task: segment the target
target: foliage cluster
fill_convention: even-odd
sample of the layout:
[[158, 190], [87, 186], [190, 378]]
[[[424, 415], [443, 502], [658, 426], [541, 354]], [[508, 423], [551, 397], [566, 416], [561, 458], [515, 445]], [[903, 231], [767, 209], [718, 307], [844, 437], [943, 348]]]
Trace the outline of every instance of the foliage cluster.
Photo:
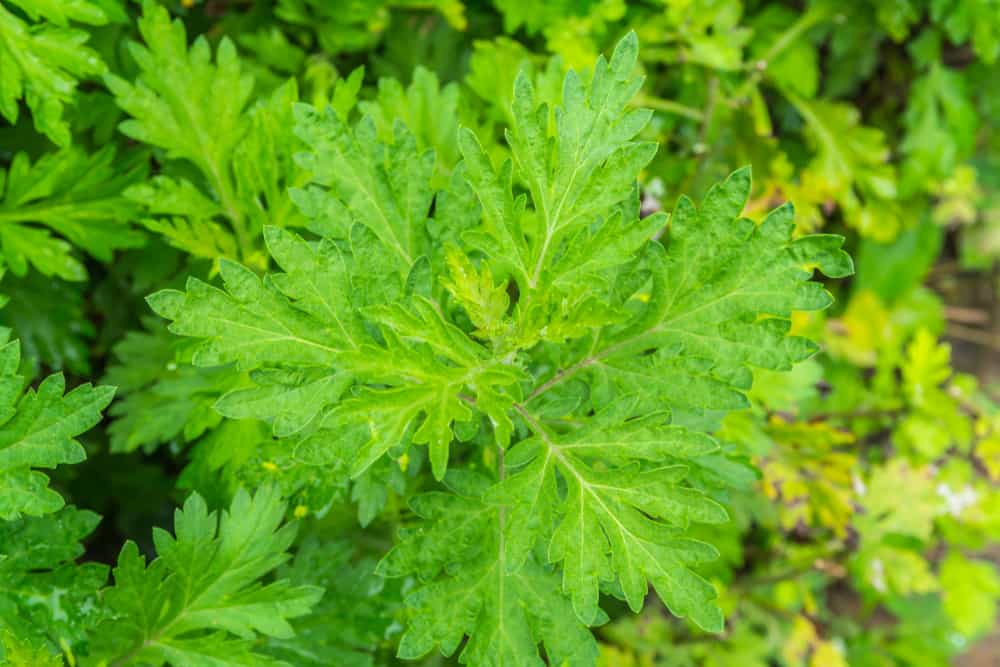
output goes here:
[[944, 667], [994, 630], [1000, 575], [989, 557], [1000, 535], [1000, 410], [990, 378], [1000, 238], [1000, 4], [997, 0], [552, 0], [0, 0], [0, 663], [20, 667], [438, 665]]

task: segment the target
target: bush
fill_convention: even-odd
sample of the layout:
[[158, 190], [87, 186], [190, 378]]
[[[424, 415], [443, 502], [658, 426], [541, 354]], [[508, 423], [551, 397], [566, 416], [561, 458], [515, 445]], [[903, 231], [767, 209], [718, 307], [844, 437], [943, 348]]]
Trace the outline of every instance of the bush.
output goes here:
[[201, 667], [232, 665], [628, 665], [947, 666], [994, 630], [1000, 577], [990, 557], [1000, 530], [1000, 415], [991, 381], [1000, 230], [1000, 96], [1000, 7], [994, 0], [784, 1], [243, 0], [165, 2], [0, 0], [0, 238], [2, 250], [0, 384], [0, 664]]

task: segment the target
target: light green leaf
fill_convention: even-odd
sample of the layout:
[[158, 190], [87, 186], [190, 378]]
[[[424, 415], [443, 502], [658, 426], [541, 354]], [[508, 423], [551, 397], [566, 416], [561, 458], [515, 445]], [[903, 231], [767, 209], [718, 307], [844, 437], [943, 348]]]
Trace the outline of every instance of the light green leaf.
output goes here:
[[997, 610], [997, 603], [1000, 598], [1000, 578], [995, 565], [986, 561], [969, 559], [958, 552], [952, 551], [945, 559], [941, 566], [940, 578], [945, 612], [951, 617], [957, 629], [966, 637], [972, 639], [992, 630], [995, 626]]
[[263, 585], [259, 580], [287, 560], [287, 551], [295, 536], [294, 524], [281, 525], [285, 508], [274, 488], [264, 488], [252, 497], [242, 490], [237, 493], [229, 510], [220, 515], [208, 511], [203, 498], [193, 493], [175, 515], [175, 536], [156, 528], [153, 535], [158, 558], [147, 566], [134, 543], [128, 542], [123, 549], [114, 572], [115, 585], [103, 593], [114, 618], [98, 627], [95, 654], [116, 665], [162, 665], [166, 663], [179, 667], [246, 665], [276, 666], [285, 664], [257, 652], [253, 639], [259, 636], [286, 638], [294, 635], [288, 620], [306, 614], [322, 595], [322, 590], [312, 586], [296, 586], [284, 579]]
[[653, 278], [647, 302], [627, 324], [601, 332], [590, 353], [564, 370], [560, 380], [582, 371], [599, 378], [602, 383], [628, 395], [656, 397], [652, 403], [668, 406], [681, 421], [711, 419], [712, 413], [746, 406], [745, 392], [751, 380], [748, 365], [782, 371], [811, 355], [816, 348], [810, 340], [787, 336], [792, 311], [824, 309], [833, 300], [820, 284], [809, 280], [815, 267], [832, 276], [846, 276], [854, 270], [849, 257], [839, 249], [844, 239], [830, 235], [815, 235], [792, 240], [792, 207], [787, 205], [775, 210], [759, 226], [738, 216], [750, 191], [749, 169], [735, 172], [727, 181], [712, 188], [699, 209], [687, 197], [680, 200], [673, 213], [665, 247], [655, 242], [646, 247]]
[[196, 365], [213, 366], [232, 362], [251, 367], [263, 362], [329, 364], [333, 362], [341, 340], [339, 332], [329, 325], [324, 325], [301, 310], [294, 308], [271, 281], [262, 281], [248, 269], [235, 263], [224, 261], [219, 266], [228, 291], [223, 291], [193, 278], [188, 281], [186, 293], [166, 289], [147, 298], [154, 311], [174, 321], [170, 328], [173, 333], [209, 339], [196, 349], [193, 361]]
[[846, 104], [821, 100], [808, 100], [789, 94], [789, 98], [806, 121], [804, 135], [816, 154], [801, 176], [802, 185], [819, 198], [832, 198], [840, 206], [847, 221], [864, 235], [882, 242], [892, 241], [904, 224], [897, 203], [898, 192], [896, 172], [890, 161], [883, 131], [872, 127], [861, 125], [858, 110]]
[[411, 83], [405, 88], [394, 78], [379, 79], [377, 98], [371, 102], [360, 101], [359, 107], [363, 114], [370, 116], [376, 124], [380, 138], [387, 144], [393, 141], [394, 126], [397, 119], [403, 122], [415, 137], [419, 150], [433, 149], [437, 158], [435, 185], [443, 185], [447, 179], [447, 174], [456, 164], [460, 158], [457, 143], [460, 118], [471, 117], [467, 107], [459, 104], [459, 86], [453, 82], [442, 86], [435, 73], [419, 65], [414, 69]]
[[139, 30], [147, 46], [131, 43], [128, 48], [142, 71], [137, 81], [131, 83], [115, 75], [108, 75], [105, 80], [121, 108], [133, 117], [121, 124], [121, 131], [134, 139], [166, 150], [169, 157], [189, 160], [210, 177], [220, 179], [232, 153], [247, 130], [246, 122], [242, 113], [249, 100], [253, 82], [251, 77], [243, 72], [234, 46], [228, 39], [223, 39], [218, 48], [214, 65], [208, 41], [201, 37], [188, 49], [185, 28], [179, 20], [171, 21], [166, 9], [148, 0], [143, 6], [143, 15], [139, 21]]
[[168, 159], [184, 160], [196, 166], [205, 179], [197, 186], [191, 181], [161, 177], [128, 193], [154, 217], [143, 222], [149, 229], [163, 235], [169, 243], [195, 256], [213, 260], [223, 257], [242, 260], [260, 269], [267, 264], [258, 240], [266, 223], [286, 227], [304, 222], [287, 191], [307, 183], [307, 175], [293, 163], [293, 154], [301, 147], [293, 133], [292, 109], [299, 96], [294, 79], [283, 84], [252, 105], [253, 79], [241, 62], [230, 39], [222, 38], [213, 57], [208, 41], [202, 35], [189, 47], [183, 22], [171, 19], [165, 8], [154, 2], [146, 2], [138, 25], [145, 44], [130, 43], [130, 50], [141, 71], [135, 83], [110, 74], [105, 79], [119, 106], [132, 117], [119, 125], [122, 132], [134, 139], [164, 150]]
[[38, 516], [55, 511], [63, 506], [63, 497], [48, 487], [48, 478], [34, 468], [51, 468], [61, 464], [81, 462], [85, 457], [84, 448], [73, 438], [94, 426], [101, 419], [101, 412], [110, 402], [114, 393], [114, 387], [93, 387], [86, 383], [65, 394], [65, 380], [61, 374], [51, 375], [34, 389], [25, 390], [25, 379], [17, 373], [20, 357], [18, 341], [11, 341], [0, 347], [0, 519], [13, 520], [24, 514]]
[[97, 52], [85, 45], [90, 36], [85, 31], [68, 27], [69, 20], [99, 25], [110, 19], [102, 7], [106, 4], [77, 0], [54, 2], [50, 0], [17, 0], [13, 3], [23, 9], [32, 21], [43, 18], [54, 23], [28, 23], [0, 4], [0, 94], [0, 115], [14, 125], [19, 117], [19, 103], [23, 99], [32, 113], [35, 128], [59, 146], [67, 146], [71, 139], [69, 124], [63, 117], [66, 106], [73, 103], [80, 80], [105, 73], [106, 66]]
[[103, 262], [111, 261], [113, 250], [141, 246], [144, 237], [128, 225], [137, 217], [139, 207], [125, 196], [126, 189], [145, 178], [146, 168], [141, 154], [133, 154], [122, 160], [113, 146], [108, 146], [91, 155], [76, 148], [67, 148], [44, 155], [33, 164], [26, 153], [18, 153], [5, 173], [0, 169], [0, 244], [5, 262], [16, 276], [25, 276], [30, 264], [43, 275], [78, 281], [87, 279], [82, 262], [72, 253], [72, 243]]
[[940, 182], [953, 175], [958, 165], [968, 157], [974, 146], [979, 119], [962, 75], [935, 62], [926, 74], [913, 82], [904, 119], [907, 133], [900, 146], [906, 157], [902, 171], [902, 185], [910, 193], [922, 189], [932, 189]]
[[98, 26], [114, 21], [124, 21], [128, 19], [120, 0], [7, 0], [12, 4], [21, 8], [32, 21], [45, 20], [64, 28], [71, 21]]
[[406, 274], [419, 256], [427, 253], [427, 219], [433, 194], [430, 184], [435, 159], [432, 151], [419, 151], [414, 137], [399, 120], [394, 126], [392, 143], [384, 144], [378, 140], [374, 121], [367, 117], [352, 129], [330, 107], [322, 114], [304, 104], [295, 107], [296, 133], [310, 150], [297, 156], [300, 166], [311, 173], [313, 184], [306, 192], [306, 196], [321, 197], [323, 192], [348, 213], [350, 219], [367, 227], [393, 254], [400, 271]]

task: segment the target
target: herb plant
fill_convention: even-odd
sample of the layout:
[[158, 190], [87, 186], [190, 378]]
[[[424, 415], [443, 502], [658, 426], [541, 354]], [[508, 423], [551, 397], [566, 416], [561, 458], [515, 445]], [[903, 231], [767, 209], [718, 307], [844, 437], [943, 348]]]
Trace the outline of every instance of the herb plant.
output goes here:
[[712, 1], [539, 3], [510, 0], [161, 2], [0, 0], [0, 225], [3, 277], [0, 414], [0, 665], [140, 666], [621, 665], [942, 666], [993, 629], [1000, 579], [989, 556], [1000, 530], [1000, 420], [986, 368], [979, 379], [955, 370], [943, 332], [991, 346], [982, 303], [964, 303], [957, 280], [992, 285], [997, 104], [977, 90], [997, 69], [1000, 9], [987, 0], [869, 3]]

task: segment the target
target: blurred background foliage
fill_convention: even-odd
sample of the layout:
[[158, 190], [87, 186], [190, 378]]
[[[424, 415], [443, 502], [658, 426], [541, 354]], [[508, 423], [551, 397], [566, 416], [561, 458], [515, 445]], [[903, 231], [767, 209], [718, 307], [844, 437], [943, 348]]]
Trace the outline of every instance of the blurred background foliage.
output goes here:
[[[236, 486], [277, 478], [303, 515], [315, 516], [288, 577], [311, 558], [338, 594], [305, 623], [307, 628], [351, 621], [343, 645], [329, 645], [317, 631], [317, 653], [336, 664], [387, 664], [398, 636], [399, 590], [376, 582], [371, 564], [384, 551], [414, 483], [405, 466], [378, 466], [352, 489], [330, 487], [301, 468], [276, 469], [281, 450], [260, 422], [224, 420], [212, 407], [233, 381], [186, 364], [188, 352], [146, 309], [142, 297], [191, 273], [211, 279], [223, 255], [264, 271], [262, 224], [297, 226], [301, 215], [286, 190], [304, 179], [292, 159], [298, 140], [291, 132], [291, 104], [332, 105], [343, 118], [371, 117], [378, 132], [390, 137], [397, 118], [438, 155], [442, 184], [458, 160], [456, 129], [468, 125], [495, 139], [487, 150], [504, 157], [505, 112], [516, 72], [527, 67], [543, 96], [555, 97], [566, 68], [583, 68], [630, 30], [638, 32], [646, 84], [635, 103], [657, 111], [646, 134], [661, 145], [642, 182], [644, 211], [669, 210], [680, 193], [696, 197], [739, 165], [753, 165], [754, 191], [747, 214], [756, 218], [785, 199], [795, 203], [799, 233], [821, 229], [846, 235], [857, 264], [856, 278], [831, 285], [838, 302], [829, 312], [796, 319], [795, 328], [821, 342], [823, 352], [786, 375], [758, 372], [749, 409], [730, 416], [719, 435], [729, 450], [715, 486], [735, 521], [710, 530], [724, 558], [706, 571], [723, 594], [730, 622], [723, 636], [705, 635], [651, 602], [638, 618], [611, 607], [611, 621], [599, 630], [603, 666], [944, 666], [964, 654], [968, 664], [998, 664], [1000, 650], [990, 644], [1000, 592], [996, 545], [1000, 532], [1000, 273], [1000, 0], [283, 0], [186, 0], [160, 3], [186, 27], [186, 34], [137, 23], [140, 7], [122, 0], [0, 0], [0, 242], [4, 271], [0, 320], [21, 339], [29, 372], [66, 371], [72, 385], [97, 376], [120, 388], [107, 424], [87, 436], [89, 462], [54, 474], [59, 490], [106, 517], [87, 545], [89, 557], [108, 561], [125, 537], [148, 535], [148, 526], [166, 523], [172, 503], [193, 487], [221, 504]], [[143, 121], [154, 104], [167, 104], [179, 127], [155, 127]], [[351, 544], [355, 513], [371, 530]]]

